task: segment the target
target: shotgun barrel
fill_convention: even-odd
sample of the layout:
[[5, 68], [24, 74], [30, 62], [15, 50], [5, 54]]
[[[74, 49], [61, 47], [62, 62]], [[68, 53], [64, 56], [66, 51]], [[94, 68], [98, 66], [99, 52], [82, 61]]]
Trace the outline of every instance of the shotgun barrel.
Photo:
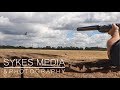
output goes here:
[[[112, 24], [109, 24], [109, 25], [94, 25], [94, 26], [79, 27], [77, 28], [77, 31], [91, 31], [91, 30], [98, 30], [99, 32], [106, 33], [106, 32], [109, 32], [110, 29], [112, 28]], [[120, 24], [116, 24], [120, 28]], [[120, 30], [120, 29], [119, 30]]]

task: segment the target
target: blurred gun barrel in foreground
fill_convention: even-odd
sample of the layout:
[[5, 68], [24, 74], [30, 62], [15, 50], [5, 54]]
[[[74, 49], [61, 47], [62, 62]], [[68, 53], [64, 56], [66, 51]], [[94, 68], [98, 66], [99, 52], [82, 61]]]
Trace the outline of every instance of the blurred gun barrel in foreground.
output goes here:
[[[109, 31], [112, 27], [111, 23], [110, 25], [96, 25], [92, 26], [80, 27], [77, 28], [77, 31], [84, 31], [97, 30], [100, 32], [104, 33], [109, 32]], [[120, 24], [116, 24], [119, 28], [120, 28]]]

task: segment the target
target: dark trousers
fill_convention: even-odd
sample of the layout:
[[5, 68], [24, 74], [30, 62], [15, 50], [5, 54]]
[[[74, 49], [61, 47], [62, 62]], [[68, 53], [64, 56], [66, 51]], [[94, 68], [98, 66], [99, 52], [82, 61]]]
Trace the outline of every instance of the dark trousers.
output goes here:
[[110, 52], [110, 60], [111, 64], [116, 66], [120, 66], [120, 40], [117, 41], [117, 42], [112, 45]]

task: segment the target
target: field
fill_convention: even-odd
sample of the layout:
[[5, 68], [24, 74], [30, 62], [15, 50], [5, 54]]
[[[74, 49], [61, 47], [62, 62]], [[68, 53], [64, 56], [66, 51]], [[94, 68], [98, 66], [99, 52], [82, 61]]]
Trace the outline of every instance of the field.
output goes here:
[[[3, 73], [5, 69], [3, 66], [4, 60], [4, 58], [14, 59], [15, 58], [25, 58], [42, 59], [63, 59], [65, 63], [65, 70], [66, 71], [57, 73], [55, 72], [50, 73], [50, 69], [46, 70], [43, 72], [36, 71], [41, 69], [34, 70], [34, 69], [35, 68], [31, 69], [35, 71], [31, 73], [29, 72], [23, 74], [24, 78], [118, 78], [120, 77], [120, 73], [119, 68], [120, 67], [110, 66], [108, 61], [107, 52], [105, 51], [92, 51], [74, 50], [49, 50], [25, 49], [0, 49], [0, 78], [21, 78], [21, 74], [13, 72], [6, 73], [8, 74]], [[17, 71], [19, 69], [12, 69]], [[7, 70], [9, 70], [8, 68]]]

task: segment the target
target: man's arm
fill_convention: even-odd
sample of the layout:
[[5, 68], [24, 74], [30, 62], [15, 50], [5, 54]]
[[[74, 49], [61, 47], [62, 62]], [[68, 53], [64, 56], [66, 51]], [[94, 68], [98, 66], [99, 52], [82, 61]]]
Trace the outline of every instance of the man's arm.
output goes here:
[[112, 24], [112, 29], [109, 29], [111, 30], [107, 33], [110, 35], [111, 35], [111, 37], [107, 42], [107, 52], [109, 59], [110, 57], [110, 50], [113, 44], [119, 40], [120, 39], [119, 28], [116, 24]]

